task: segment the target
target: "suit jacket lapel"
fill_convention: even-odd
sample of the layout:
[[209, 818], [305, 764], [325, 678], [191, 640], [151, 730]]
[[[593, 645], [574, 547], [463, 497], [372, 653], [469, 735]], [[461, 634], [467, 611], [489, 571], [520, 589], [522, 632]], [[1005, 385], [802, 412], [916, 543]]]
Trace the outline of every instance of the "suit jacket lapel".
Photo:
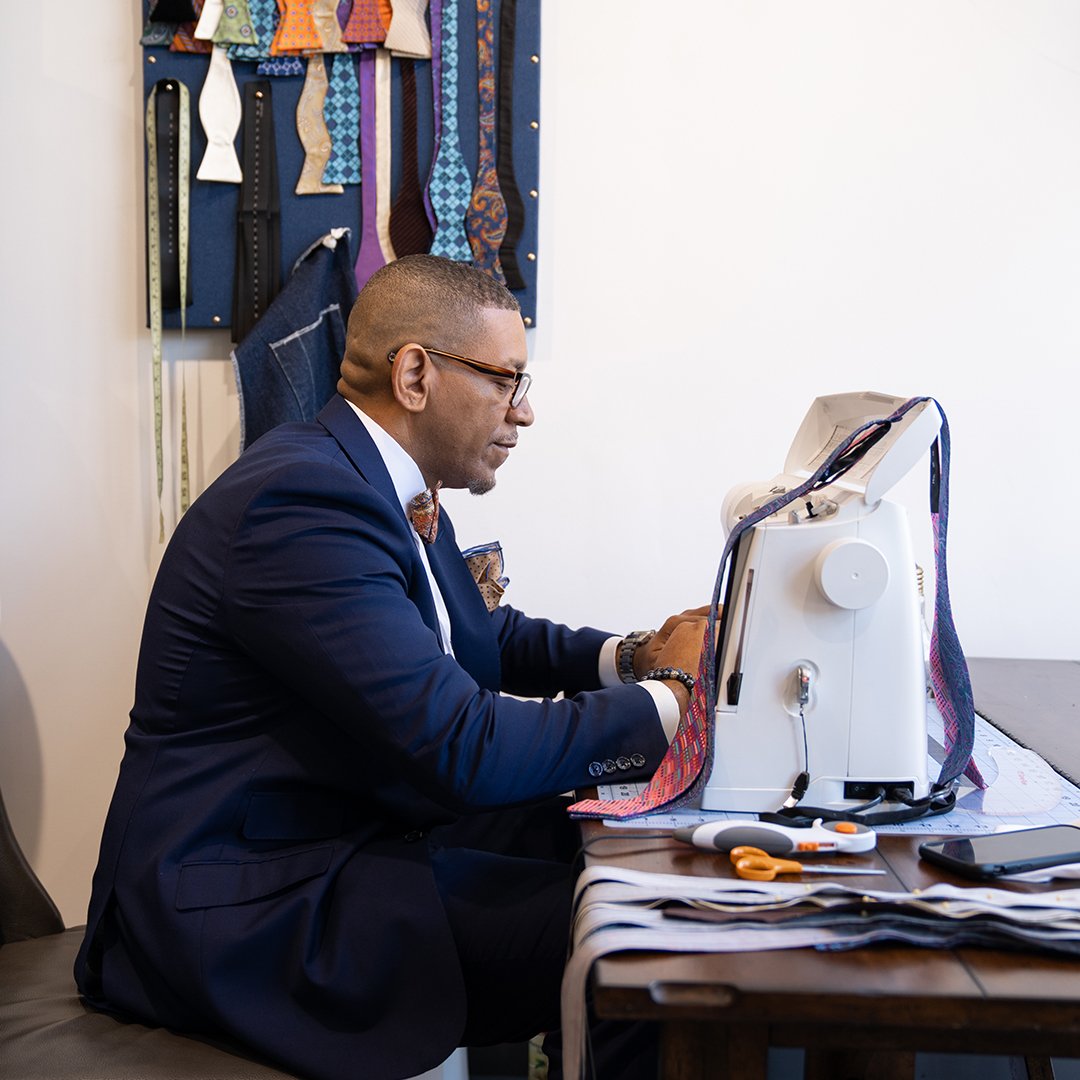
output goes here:
[[[455, 658], [483, 688], [498, 690], [502, 682], [498, 645], [487, 609], [456, 543], [453, 526], [444, 510], [441, 515], [437, 541], [426, 549], [429, 561], [450, 615]], [[358, 472], [389, 502], [396, 507], [410, 528], [383, 460], [366, 429], [344, 398], [336, 394], [319, 413], [317, 420], [337, 442]], [[416, 556], [417, 578], [421, 583], [422, 597], [413, 597], [426, 624], [437, 632], [438, 622], [427, 578]]]
[[407, 521], [403, 512], [388, 471], [375, 445], [363, 424], [343, 397], [335, 395], [318, 414], [317, 420], [335, 439], [358, 472], [389, 502], [399, 510], [403, 519]]

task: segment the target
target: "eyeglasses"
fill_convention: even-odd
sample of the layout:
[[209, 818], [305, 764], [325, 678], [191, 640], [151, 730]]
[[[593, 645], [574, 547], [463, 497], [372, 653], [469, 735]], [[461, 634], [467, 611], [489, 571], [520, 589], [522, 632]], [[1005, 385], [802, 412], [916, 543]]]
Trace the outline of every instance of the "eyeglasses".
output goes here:
[[[470, 358], [427, 346], [422, 346], [426, 352], [435, 354], [453, 360], [481, 373], [500, 380], [509, 381], [512, 385], [504, 389], [510, 389], [509, 408], [518, 408], [528, 392], [533, 378], [525, 371], [480, 362]], [[398, 349], [387, 354], [390, 364], [395, 360]]]

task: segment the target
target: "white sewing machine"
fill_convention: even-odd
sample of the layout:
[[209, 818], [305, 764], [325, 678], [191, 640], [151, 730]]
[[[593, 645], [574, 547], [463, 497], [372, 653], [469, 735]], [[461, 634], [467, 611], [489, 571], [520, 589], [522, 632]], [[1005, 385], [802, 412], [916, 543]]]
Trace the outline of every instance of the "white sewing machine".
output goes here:
[[[863, 803], [881, 786], [889, 793], [905, 787], [915, 799], [927, 796], [927, 687], [922, 606], [906, 511], [882, 497], [922, 458], [937, 436], [942, 418], [932, 401], [914, 407], [842, 477], [747, 529], [732, 554], [720, 627], [718, 701], [713, 769], [702, 796], [702, 809], [762, 812], [780, 809], [804, 769], [810, 783], [801, 804], [841, 809]], [[780, 474], [767, 482], [734, 487], [724, 501], [722, 515], [727, 532], [744, 516], [811, 477], [840, 442], [865, 421], [888, 416], [907, 399], [866, 392], [817, 398], [801, 424]]]

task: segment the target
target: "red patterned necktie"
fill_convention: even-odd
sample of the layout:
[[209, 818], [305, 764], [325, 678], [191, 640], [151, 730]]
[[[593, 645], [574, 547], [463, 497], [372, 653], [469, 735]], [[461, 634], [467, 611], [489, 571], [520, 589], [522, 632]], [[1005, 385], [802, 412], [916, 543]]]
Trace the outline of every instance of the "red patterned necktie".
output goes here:
[[436, 484], [435, 488], [426, 488], [411, 500], [409, 506], [409, 515], [413, 527], [424, 542], [430, 544], [435, 542], [438, 530], [439, 504], [438, 491], [441, 484]]
[[[730, 557], [738, 538], [751, 527], [817, 488], [833, 481], [854, 462], [847, 454], [867, 435], [902, 418], [913, 407], [932, 398], [912, 398], [888, 417], [869, 421], [856, 429], [834, 449], [816, 473], [802, 484], [752, 511], [732, 528], [724, 548], [714, 589], [694, 691], [688, 708], [656, 773], [641, 793], [630, 799], [578, 801], [568, 809], [573, 816], [622, 819], [674, 808], [694, 802], [708, 778], [711, 765], [716, 697], [716, 631], [717, 611]], [[938, 570], [934, 628], [930, 661], [931, 679], [944, 723], [946, 756], [935, 787], [938, 792], [948, 789], [963, 770], [979, 787], [985, 786], [971, 756], [974, 738], [974, 710], [969, 673], [954, 626], [949, 603], [945, 567], [948, 502], [949, 432], [944, 411], [934, 402], [942, 416], [940, 468], [936, 443], [931, 453], [931, 508], [935, 526], [935, 559]]]

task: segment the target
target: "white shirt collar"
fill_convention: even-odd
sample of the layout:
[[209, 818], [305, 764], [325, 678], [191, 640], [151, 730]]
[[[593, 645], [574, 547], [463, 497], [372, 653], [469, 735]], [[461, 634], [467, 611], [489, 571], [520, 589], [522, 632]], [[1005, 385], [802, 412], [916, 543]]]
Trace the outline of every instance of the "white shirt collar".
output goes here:
[[412, 499], [427, 487], [419, 468], [411, 457], [391, 435], [354, 403], [346, 399], [349, 405], [364, 425], [375, 444], [387, 469], [396, 493], [407, 519]]

